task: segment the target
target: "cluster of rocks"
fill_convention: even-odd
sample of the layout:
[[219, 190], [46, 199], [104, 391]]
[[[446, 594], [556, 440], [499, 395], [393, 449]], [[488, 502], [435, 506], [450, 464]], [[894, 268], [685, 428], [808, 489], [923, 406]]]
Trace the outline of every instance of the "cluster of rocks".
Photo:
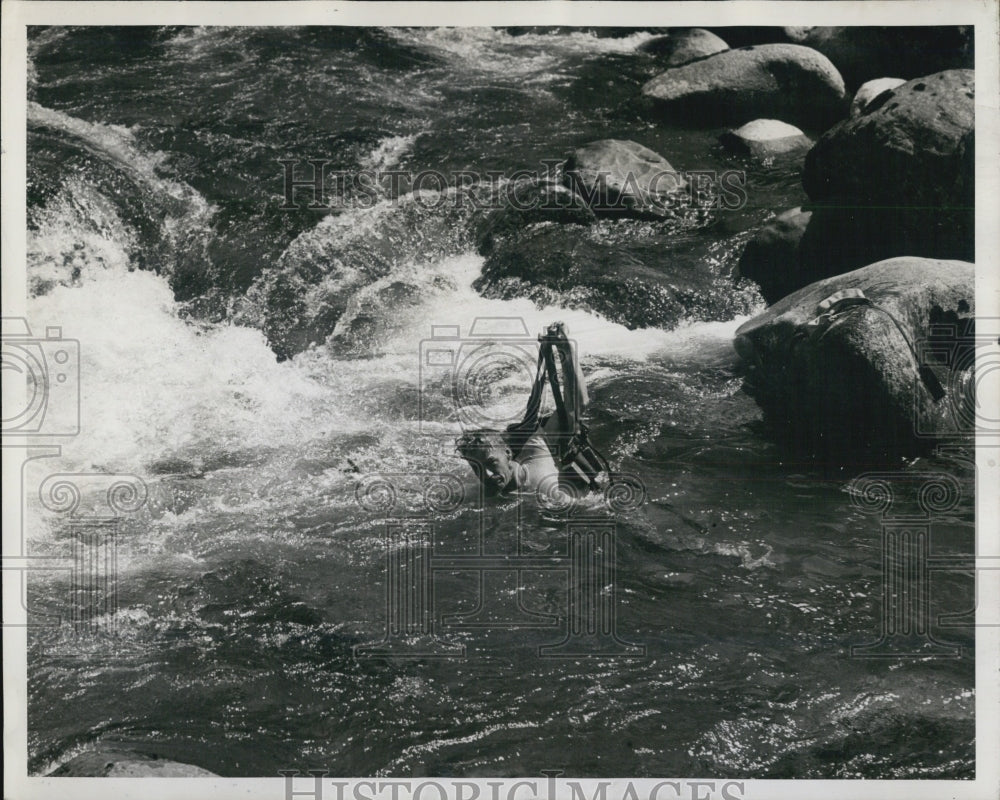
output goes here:
[[759, 282], [765, 299], [772, 303], [794, 288], [892, 256], [905, 255], [971, 260], [974, 256], [974, 71], [963, 69], [946, 71], [913, 80], [879, 79], [861, 87], [854, 99], [851, 115], [824, 133], [804, 158], [803, 185], [810, 199], [809, 207], [785, 212], [772, 222], [749, 244], [739, 266], [739, 274]]
[[[935, 41], [923, 30], [811, 28], [784, 30], [789, 40], [823, 53], [856, 89], [840, 120], [821, 135], [803, 160], [802, 183], [810, 202], [778, 214], [748, 242], [734, 275], [755, 281], [771, 308], [737, 330], [735, 346], [749, 369], [745, 388], [756, 400], [776, 432], [818, 453], [911, 453], [972, 428], [970, 373], [948, 365], [968, 366], [975, 359], [956, 357], [974, 344], [974, 77], [971, 46], [964, 32], [946, 28]], [[687, 82], [684, 92], [700, 91], [703, 84]], [[878, 71], [892, 67], [893, 77], [880, 77]], [[954, 67], [926, 74], [927, 66]], [[744, 49], [748, 53], [772, 48], [766, 45]], [[821, 109], [807, 107], [802, 113], [817, 115]], [[834, 306], [819, 305], [832, 294]], [[940, 45], [954, 38], [951, 49]]]
[[[772, 424], [777, 437], [793, 447], [802, 447], [835, 463], [858, 454], [903, 454], [933, 444], [945, 436], [962, 435], [972, 411], [970, 375], [962, 370], [951, 371], [949, 364], [970, 364], [975, 332], [971, 327], [974, 304], [974, 266], [969, 262], [904, 256], [886, 260], [810, 284], [785, 297], [738, 329], [734, 345], [747, 366], [744, 388], [754, 398]], [[819, 305], [832, 296], [856, 303], [825, 317]], [[861, 290], [867, 303], [854, 294]], [[940, 355], [939, 362], [926, 357]]]
[[[739, 329], [735, 346], [748, 367], [747, 387], [775, 429], [814, 449], [913, 451], [960, 426], [959, 394], [967, 383], [943, 364], [923, 364], [922, 346], [932, 339], [939, 354], [966, 347], [974, 334], [974, 80], [971, 30], [964, 28], [809, 28], [670, 29], [641, 46], [661, 70], [641, 87], [640, 109], [654, 120], [672, 124], [733, 126], [719, 138], [724, 148], [753, 160], [799, 159], [808, 204], [780, 212], [748, 242], [733, 277], [754, 281], [771, 308]], [[599, 247], [581, 244], [580, 232], [602, 217], [631, 217], [649, 220], [690, 219], [703, 200], [663, 156], [633, 141], [604, 140], [585, 144], [569, 154], [559, 179], [522, 188], [545, 200], [529, 211], [501, 210], [488, 217], [476, 240], [487, 260], [478, 288], [488, 294], [515, 293], [526, 286], [578, 291], [596, 309], [635, 327], [678, 319], [677, 308], [706, 288], [695, 280], [682, 287], [640, 264], [609, 274]], [[846, 304], [817, 308], [826, 297], [845, 290]], [[553, 231], [534, 222], [560, 223]]]
[[691, 186], [680, 171], [658, 153], [631, 140], [607, 139], [587, 143], [569, 152], [557, 178], [529, 179], [507, 188], [511, 201], [487, 214], [476, 233], [476, 246], [486, 261], [474, 288], [487, 297], [509, 298], [526, 296], [541, 304], [553, 303], [588, 308], [629, 327], [672, 327], [689, 314], [720, 319], [739, 312], [739, 299], [719, 290], [716, 274], [709, 272], [668, 273], [659, 268], [660, 254], [651, 252], [648, 260], [622, 255], [619, 245], [602, 237], [598, 224], [601, 219], [627, 219], [650, 222], [668, 222], [680, 228], [701, 226], [709, 219], [714, 197], [711, 188]]

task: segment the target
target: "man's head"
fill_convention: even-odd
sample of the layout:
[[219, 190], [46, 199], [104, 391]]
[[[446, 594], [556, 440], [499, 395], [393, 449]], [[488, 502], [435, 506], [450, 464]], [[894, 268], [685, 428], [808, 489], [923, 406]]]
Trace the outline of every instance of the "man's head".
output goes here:
[[504, 434], [497, 430], [481, 429], [466, 433], [457, 440], [456, 447], [460, 455], [472, 465], [476, 473], [485, 484], [501, 490], [514, 479], [516, 464], [513, 460], [511, 450]]

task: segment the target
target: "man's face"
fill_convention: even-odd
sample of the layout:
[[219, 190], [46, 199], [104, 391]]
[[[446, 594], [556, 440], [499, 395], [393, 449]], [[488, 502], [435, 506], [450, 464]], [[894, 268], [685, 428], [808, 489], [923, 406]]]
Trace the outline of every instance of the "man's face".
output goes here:
[[502, 489], [510, 483], [514, 476], [515, 463], [511, 459], [511, 452], [509, 448], [496, 445], [488, 450], [482, 463], [486, 471], [485, 482], [493, 485], [498, 489]]

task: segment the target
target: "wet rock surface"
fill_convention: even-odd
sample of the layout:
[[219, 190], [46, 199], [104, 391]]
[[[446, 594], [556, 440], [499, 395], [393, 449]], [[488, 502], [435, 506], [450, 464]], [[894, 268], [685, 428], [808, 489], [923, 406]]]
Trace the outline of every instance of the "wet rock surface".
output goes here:
[[905, 255], [967, 260], [974, 258], [974, 73], [969, 70], [951, 70], [913, 80], [878, 95], [858, 117], [845, 120], [824, 134], [806, 156], [802, 182], [814, 213], [802, 242], [803, 262], [812, 278], [824, 277], [890, 257]]
[[[951, 372], [949, 365], [969, 362], [956, 351], [970, 347], [975, 296], [973, 263], [916, 258], [894, 258], [812, 284], [788, 296], [737, 329], [735, 347], [748, 367], [744, 388], [756, 400], [777, 437], [829, 457], [861, 452], [914, 453], [934, 443], [936, 436], [960, 431], [963, 405], [967, 403], [968, 374]], [[849, 301], [827, 317], [819, 304], [835, 293], [860, 289], [869, 302]], [[930, 351], [951, 356], [928, 361]]]
[[669, 116], [685, 115], [707, 121], [745, 122], [747, 118], [774, 117], [796, 124], [823, 127], [836, 121], [846, 109], [844, 82], [834, 65], [822, 54], [810, 48], [789, 44], [765, 44], [729, 50], [680, 67], [669, 69], [647, 82], [642, 89], [643, 95], [651, 101], [654, 110]]

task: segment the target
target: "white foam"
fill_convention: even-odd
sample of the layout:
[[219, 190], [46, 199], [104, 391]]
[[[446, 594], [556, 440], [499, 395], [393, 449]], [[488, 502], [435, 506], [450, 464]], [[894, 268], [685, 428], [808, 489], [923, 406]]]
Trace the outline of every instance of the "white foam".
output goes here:
[[[34, 289], [49, 282], [68, 283], [88, 280], [96, 267], [122, 272], [136, 266], [128, 261], [139, 245], [135, 231], [121, 219], [117, 196], [103, 194], [82, 176], [70, 174], [64, 178], [58, 194], [49, 200], [43, 208], [32, 210], [32, 225], [28, 232], [28, 272]], [[163, 252], [175, 246], [182, 249], [193, 243], [199, 234], [205, 235], [215, 208], [190, 185], [161, 176], [160, 168], [166, 156], [160, 151], [149, 152], [139, 148], [132, 131], [122, 126], [93, 123], [29, 102], [27, 112], [29, 124], [58, 130], [133, 181], [159, 212], [160, 231]]]
[[361, 162], [361, 168], [379, 171], [384, 171], [394, 168], [406, 154], [410, 152], [419, 134], [412, 134], [387, 137], [381, 140], [377, 146]]
[[27, 105], [27, 119], [29, 124], [42, 125], [59, 130], [76, 138], [111, 159], [117, 167], [127, 172], [155, 190], [191, 205], [193, 210], [202, 213], [208, 211], [208, 204], [200, 194], [188, 185], [161, 177], [157, 170], [166, 157], [162, 152], [141, 150], [136, 144], [133, 133], [121, 125], [92, 123], [40, 105], [30, 100]]
[[92, 281], [75, 288], [60, 287], [29, 302], [29, 317], [35, 326], [61, 325], [65, 336], [80, 341], [81, 434], [63, 448], [70, 463], [89, 467], [96, 464], [110, 468], [134, 468], [168, 454], [226, 451], [271, 444], [298, 438], [298, 431], [336, 410], [324, 410], [325, 394], [289, 364], [279, 364], [259, 331], [233, 326], [195, 326], [177, 318], [171, 292], [162, 277], [140, 271], [96, 273]]
[[135, 235], [121, 220], [113, 202], [92, 187], [77, 178], [69, 178], [59, 195], [49, 201], [46, 206], [34, 213], [34, 226], [27, 231], [27, 270], [32, 289], [43, 291], [48, 284], [70, 284], [94, 279], [98, 270], [109, 270], [123, 274], [130, 269], [130, 254], [137, 246]]
[[503, 29], [484, 27], [442, 27], [428, 28], [389, 29], [389, 33], [402, 42], [432, 50], [447, 57], [453, 64], [457, 61], [468, 75], [489, 75], [519, 79], [528, 83], [551, 80], [552, 74], [568, 59], [618, 53], [623, 54], [634, 52], [640, 45], [655, 36], [647, 31], [637, 31], [629, 36], [600, 38], [590, 31], [552, 34], [535, 33], [513, 36]]
[[483, 258], [469, 253], [443, 260], [434, 266], [435, 277], [443, 278], [442, 283], [455, 288], [429, 297], [414, 324], [385, 344], [385, 349], [395, 352], [414, 348], [414, 342], [430, 335], [432, 326], [458, 326], [462, 336], [467, 336], [476, 318], [510, 318], [522, 321], [530, 339], [534, 338], [554, 321], [564, 322], [572, 339], [576, 341], [582, 362], [595, 357], [645, 360], [651, 357], [676, 361], [702, 361], [709, 351], [728, 359], [731, 353], [732, 334], [746, 317], [724, 322], [687, 322], [672, 331], [649, 328], [631, 329], [583, 309], [566, 309], [554, 306], [539, 307], [527, 298], [507, 300], [484, 298], [471, 286], [482, 270]]

